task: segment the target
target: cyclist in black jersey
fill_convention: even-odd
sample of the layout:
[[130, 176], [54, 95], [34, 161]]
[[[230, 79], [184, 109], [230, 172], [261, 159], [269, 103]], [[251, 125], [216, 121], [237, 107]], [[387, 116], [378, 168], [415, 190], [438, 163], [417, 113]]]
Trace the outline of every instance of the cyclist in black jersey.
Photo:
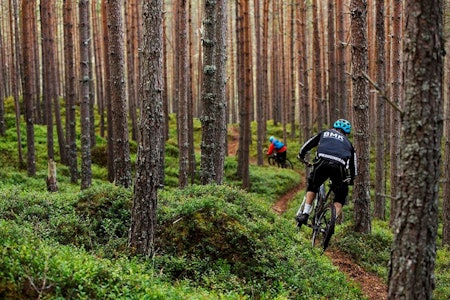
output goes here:
[[331, 188], [335, 194], [334, 203], [336, 210], [336, 216], [339, 216], [348, 194], [348, 186], [353, 184], [354, 179], [357, 174], [357, 167], [355, 151], [353, 146], [348, 137], [351, 131], [351, 126], [350, 122], [344, 119], [339, 119], [334, 123], [333, 128], [322, 131], [308, 140], [301, 148], [297, 157], [299, 160], [304, 161], [306, 154], [317, 146], [316, 156], [313, 164], [313, 168], [309, 176], [306, 197], [306, 203], [303, 211], [296, 215], [296, 220], [299, 227], [307, 223], [312, 207], [312, 203], [320, 187], [326, 179], [330, 178], [332, 183]]

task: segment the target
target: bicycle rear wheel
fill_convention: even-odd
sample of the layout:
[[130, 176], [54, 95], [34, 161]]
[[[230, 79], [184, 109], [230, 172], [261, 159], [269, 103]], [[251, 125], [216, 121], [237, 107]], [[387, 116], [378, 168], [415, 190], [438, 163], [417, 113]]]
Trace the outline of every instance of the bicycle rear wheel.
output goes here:
[[328, 204], [314, 221], [313, 225], [312, 246], [315, 247], [321, 247], [324, 252], [329, 244], [332, 235], [333, 235], [335, 227], [336, 212], [335, 208], [333, 204]]

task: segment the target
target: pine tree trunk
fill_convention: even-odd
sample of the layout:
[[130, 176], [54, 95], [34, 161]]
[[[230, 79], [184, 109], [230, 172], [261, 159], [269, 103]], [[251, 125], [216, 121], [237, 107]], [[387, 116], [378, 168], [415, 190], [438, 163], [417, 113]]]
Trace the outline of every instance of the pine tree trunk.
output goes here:
[[22, 38], [23, 78], [22, 82], [23, 88], [23, 101], [25, 105], [25, 115], [27, 138], [27, 170], [28, 176], [36, 176], [36, 170], [35, 145], [34, 129], [33, 106], [34, 74], [33, 46], [32, 21], [35, 15], [34, 13], [36, 5], [36, 1], [22, 1], [22, 20], [21, 24], [22, 28]]
[[75, 102], [76, 94], [74, 62], [75, 57], [74, 54], [74, 44], [73, 31], [74, 21], [73, 0], [65, 0], [63, 14], [64, 22], [64, 50], [65, 72], [65, 89], [66, 111], [66, 124], [67, 148], [68, 160], [71, 178], [71, 183], [76, 183], [78, 179], [77, 158], [77, 147], [76, 142], [77, 138], [76, 131], [76, 109]]
[[370, 203], [370, 195], [369, 191], [370, 187], [370, 168], [369, 164], [370, 160], [369, 129], [369, 93], [368, 84], [364, 76], [367, 72], [368, 68], [367, 46], [368, 48], [367, 33], [367, 4], [365, 0], [352, 0], [350, 9], [351, 17], [352, 47], [353, 77], [353, 96], [354, 118], [354, 136], [355, 148], [358, 160], [358, 174], [355, 183], [353, 196], [354, 204], [354, 217], [355, 221], [354, 228], [356, 232], [367, 233], [371, 232]]
[[164, 145], [165, 141], [164, 128], [163, 93], [163, 61], [162, 0], [143, 0], [142, 6], [143, 12], [143, 35], [141, 57], [141, 64], [142, 75], [140, 85], [140, 98], [142, 102], [142, 107], [139, 126], [139, 143], [136, 167], [136, 179], [134, 187], [134, 191], [129, 246], [136, 253], [150, 257], [154, 254], [155, 248], [156, 215], [157, 209], [157, 192], [161, 185], [161, 178], [157, 175], [164, 176], [164, 156], [160, 154], [164, 152]]
[[92, 183], [92, 172], [91, 168], [92, 162], [91, 156], [90, 117], [90, 88], [89, 65], [88, 63], [89, 59], [89, 51], [90, 37], [89, 33], [90, 29], [89, 18], [89, 9], [88, 0], [79, 0], [79, 19], [80, 57], [81, 95], [80, 114], [81, 118], [80, 122], [81, 126], [81, 188], [86, 189], [90, 187]]
[[[403, 0], [394, 0], [393, 25], [393, 31], [392, 44], [393, 42], [392, 57], [393, 62], [392, 65], [392, 100], [397, 106], [402, 107], [402, 95], [401, 91], [402, 79], [401, 49], [402, 33], [402, 20]], [[394, 223], [394, 218], [396, 214], [397, 204], [399, 193], [400, 153], [400, 147], [399, 143], [400, 139], [400, 113], [396, 110], [391, 108], [391, 129], [392, 131], [390, 135], [390, 159], [391, 188], [390, 192], [391, 196], [390, 223]]]
[[187, 49], [188, 45], [187, 34], [187, 0], [178, 0], [176, 7], [178, 11], [178, 18], [177, 22], [178, 26], [176, 34], [178, 35], [177, 51], [178, 63], [176, 71], [178, 74], [178, 111], [177, 115], [178, 133], [179, 157], [179, 186], [183, 187], [187, 186], [188, 182], [189, 156], [188, 122], [188, 54]]
[[121, 0], [108, 0], [108, 7], [109, 39], [114, 42], [110, 43], [108, 48], [109, 56], [110, 73], [111, 95], [112, 116], [113, 128], [114, 170], [114, 180], [115, 184], [127, 188], [131, 186], [131, 166], [129, 142], [127, 112], [128, 112], [126, 100], [126, 89], [124, 47], [124, 27], [122, 15], [123, 3]]
[[[376, 164], [375, 195], [374, 208], [374, 217], [380, 219], [384, 220], [386, 208], [385, 193], [385, 143], [384, 144], [385, 136], [385, 101], [381, 95], [378, 95], [376, 101], [376, 151], [377, 155]], [[385, 20], [384, 5], [384, 1], [377, 1], [376, 14], [376, 40], [377, 84], [381, 91], [385, 91], [385, 74], [386, 70], [385, 65], [385, 29], [384, 24]]]
[[110, 67], [109, 63], [108, 52], [110, 40], [109, 36], [107, 10], [107, 0], [102, 0], [102, 6], [101, 10], [103, 19], [102, 20], [103, 44], [104, 78], [107, 78], [104, 82], [104, 93], [106, 105], [107, 121], [107, 153], [108, 175], [108, 180], [113, 183], [114, 180], [114, 159], [114, 152], [113, 141], [114, 137], [112, 115], [111, 90], [110, 77]]
[[438, 207], [443, 119], [443, 60], [445, 53], [443, 29], [443, 2], [439, 0], [425, 2], [418, 0], [410, 0], [405, 3], [404, 62], [404, 110], [402, 120], [401, 145], [401, 169], [399, 181], [399, 196], [393, 229], [394, 237], [392, 246], [389, 277], [389, 299], [432, 299], [433, 291], [435, 286], [434, 271], [436, 256], [436, 243], [438, 224]]
[[24, 162], [22, 148], [22, 141], [20, 127], [20, 117], [21, 113], [20, 110], [19, 89], [18, 84], [19, 86], [20, 63], [20, 59], [18, 56], [20, 52], [19, 49], [19, 40], [18, 19], [17, 14], [18, 10], [17, 5], [17, 0], [9, 0], [10, 12], [9, 11], [10, 18], [10, 47], [12, 55], [10, 65], [11, 87], [14, 100], [17, 141], [17, 146], [19, 163], [19, 167], [24, 166]]

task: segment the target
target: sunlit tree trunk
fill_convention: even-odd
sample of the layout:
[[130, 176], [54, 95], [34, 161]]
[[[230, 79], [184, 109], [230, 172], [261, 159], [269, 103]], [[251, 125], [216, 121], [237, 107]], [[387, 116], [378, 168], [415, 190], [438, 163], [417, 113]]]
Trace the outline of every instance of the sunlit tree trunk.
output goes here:
[[368, 45], [367, 36], [367, 4], [365, 0], [352, 0], [350, 8], [351, 20], [352, 43], [353, 82], [354, 134], [355, 148], [358, 160], [358, 174], [356, 180], [353, 194], [354, 206], [354, 217], [355, 221], [354, 228], [356, 232], [369, 233], [371, 230], [370, 205], [370, 169], [369, 164], [370, 160], [369, 127], [369, 93], [368, 84], [364, 76], [367, 72], [368, 68], [368, 54], [367, 49]]
[[429, 1], [411, 0], [405, 2], [405, 25], [403, 50], [404, 58], [404, 109], [402, 118], [399, 196], [393, 228], [394, 236], [391, 252], [388, 299], [432, 299], [433, 291], [435, 286], [434, 271], [436, 256], [436, 243], [438, 224], [438, 207], [443, 119], [443, 60], [445, 53], [443, 30], [443, 1], [439, 0]]

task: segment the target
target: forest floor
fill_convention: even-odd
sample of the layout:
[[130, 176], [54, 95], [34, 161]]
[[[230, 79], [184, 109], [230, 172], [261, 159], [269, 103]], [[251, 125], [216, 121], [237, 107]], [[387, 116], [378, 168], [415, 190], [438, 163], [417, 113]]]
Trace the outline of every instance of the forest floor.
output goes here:
[[[350, 279], [358, 284], [366, 297], [371, 300], [383, 300], [387, 299], [387, 286], [382, 279], [375, 275], [368, 272], [361, 267], [350, 257], [346, 254], [336, 249], [331, 247], [324, 253], [330, 258], [334, 265]], [[281, 196], [273, 206], [272, 208], [276, 213], [280, 214], [284, 213], [287, 209], [290, 201], [295, 197], [297, 193], [302, 192], [305, 188], [304, 182]], [[231, 133], [231, 138], [228, 143], [228, 154], [232, 156], [236, 155], [238, 144], [238, 132], [234, 127]]]

